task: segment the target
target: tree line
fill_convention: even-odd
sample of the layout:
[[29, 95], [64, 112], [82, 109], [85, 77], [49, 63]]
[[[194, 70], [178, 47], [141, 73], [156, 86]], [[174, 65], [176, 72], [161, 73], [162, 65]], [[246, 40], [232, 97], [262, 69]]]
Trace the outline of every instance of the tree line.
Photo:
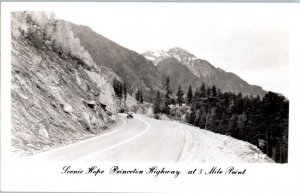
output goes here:
[[245, 96], [240, 93], [236, 94], [232, 92], [223, 92], [214, 86], [210, 86], [203, 84], [198, 88], [193, 89], [191, 84], [185, 94], [179, 84], [176, 94], [172, 94], [170, 87], [170, 80], [168, 76], [166, 80], [164, 94], [157, 90], [153, 106], [155, 118], [158, 118], [161, 113], [188, 123], [192, 125], [218, 133], [227, 135], [242, 140], [247, 141], [257, 146], [270, 157], [277, 162], [283, 163], [287, 162], [288, 152], [288, 128], [289, 102], [285, 97], [273, 92], [266, 93], [262, 99], [258, 96]]

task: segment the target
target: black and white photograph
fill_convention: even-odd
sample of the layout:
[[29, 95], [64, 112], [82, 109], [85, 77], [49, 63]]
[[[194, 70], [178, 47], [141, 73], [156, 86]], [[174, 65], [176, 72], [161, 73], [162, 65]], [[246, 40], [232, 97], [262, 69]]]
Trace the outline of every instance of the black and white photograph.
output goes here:
[[[9, 79], [10, 101], [5, 105], [9, 106], [10, 128], [5, 128], [9, 135], [9, 154], [13, 160], [37, 161], [51, 163], [89, 163], [93, 162], [106, 163], [155, 163], [172, 164], [173, 168], [178, 164], [195, 164], [199, 168], [204, 164], [269, 164], [273, 167], [290, 164], [290, 100], [293, 95], [290, 85], [290, 20], [289, 10], [278, 5], [256, 4], [228, 4], [180, 3], [112, 3], [104, 2], [70, 6], [45, 6], [30, 8], [21, 6], [9, 12], [10, 38], [10, 64]], [[75, 170], [72, 164], [66, 164], [57, 171], [60, 175], [72, 173], [82, 173], [81, 169]], [[247, 169], [236, 170], [235, 165], [227, 165], [223, 173], [245, 175]], [[175, 174], [176, 179], [181, 174], [163, 167], [162, 174]], [[222, 173], [222, 169], [216, 165], [209, 171], [213, 174]], [[129, 173], [115, 165], [111, 165], [121, 174]], [[158, 177], [160, 166], [150, 167], [156, 175]]]
[[[143, 25], [130, 18], [123, 18], [121, 26], [114, 21], [102, 24], [98, 18], [110, 18], [109, 14], [104, 12], [88, 13], [89, 23], [82, 25], [81, 16], [64, 13], [29, 11], [13, 12], [11, 17], [12, 49], [12, 145], [17, 155], [29, 155], [42, 153], [41, 157], [56, 160], [141, 161], [179, 161], [252, 163], [261, 162], [288, 163], [288, 117], [289, 113], [288, 86], [288, 33], [280, 21], [274, 20], [271, 16], [250, 25], [240, 18], [235, 22], [230, 14], [221, 24], [199, 18], [203, 13], [198, 14], [197, 9], [193, 9], [190, 14], [173, 16], [166, 13], [166, 18], [159, 20], [162, 16], [153, 17], [146, 12], [138, 17], [144, 17]], [[101, 34], [101, 28], [112, 28], [105, 30], [106, 36]], [[268, 27], [260, 28], [268, 22], [272, 22]], [[230, 30], [225, 25], [238, 26]], [[112, 31], [112, 38], [109, 37], [108, 31]], [[64, 18], [73, 18], [70, 22]], [[216, 62], [211, 62], [206, 56]]]

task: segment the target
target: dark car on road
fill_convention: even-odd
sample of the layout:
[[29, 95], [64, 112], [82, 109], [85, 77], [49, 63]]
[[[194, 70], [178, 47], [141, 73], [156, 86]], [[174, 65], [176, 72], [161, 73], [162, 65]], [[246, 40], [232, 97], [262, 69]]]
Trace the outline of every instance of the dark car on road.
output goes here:
[[134, 117], [133, 116], [132, 112], [128, 112], [127, 115], [128, 120], [129, 119]]

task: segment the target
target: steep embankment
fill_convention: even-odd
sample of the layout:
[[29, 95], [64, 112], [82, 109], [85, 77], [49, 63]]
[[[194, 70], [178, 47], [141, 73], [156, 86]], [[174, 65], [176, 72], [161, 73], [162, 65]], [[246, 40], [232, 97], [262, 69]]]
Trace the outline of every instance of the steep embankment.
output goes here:
[[16, 12], [12, 14], [12, 81], [12, 88], [11, 92], [12, 100], [11, 108], [12, 122], [12, 145], [15, 151], [22, 154], [31, 154], [43, 150], [48, 149], [53, 146], [57, 146], [72, 142], [100, 132], [105, 129], [107, 124], [114, 122], [115, 117], [113, 114], [116, 108], [114, 97], [114, 92], [106, 76], [89, 55], [81, 46], [78, 40], [74, 37], [72, 32], [68, 25], [55, 20], [48, 16], [42, 13], [34, 13]]

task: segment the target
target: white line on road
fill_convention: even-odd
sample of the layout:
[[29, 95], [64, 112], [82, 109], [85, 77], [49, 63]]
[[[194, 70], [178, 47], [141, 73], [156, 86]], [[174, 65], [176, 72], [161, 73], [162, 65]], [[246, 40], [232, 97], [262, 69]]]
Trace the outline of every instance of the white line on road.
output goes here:
[[186, 130], [181, 130], [182, 133], [185, 138], [185, 141], [183, 146], [181, 150], [181, 152], [178, 157], [177, 160], [178, 161], [182, 161], [183, 159], [183, 154], [185, 153], [188, 146], [188, 141], [187, 137]]
[[89, 159], [95, 156], [99, 155], [108, 151], [114, 149], [131, 141], [134, 139], [138, 138], [139, 137], [145, 133], [150, 129], [150, 124], [146, 121], [139, 118], [134, 118], [145, 123], [146, 125], [146, 129], [145, 129], [141, 132], [136, 135], [133, 136], [125, 140], [111, 146], [101, 150], [89, 155], [84, 157], [80, 159], [77, 159], [77, 161], [84, 161]]
[[44, 152], [34, 155], [30, 158], [39, 158], [55, 152], [60, 151], [65, 148], [68, 148], [79, 145], [89, 142], [93, 140], [97, 140], [105, 136], [108, 136], [113, 134], [121, 130], [121, 128], [125, 126], [126, 122], [123, 118], [122, 120], [122, 124], [116, 128], [119, 128], [114, 130], [113, 131], [102, 134], [98, 136], [93, 137], [71, 144], [60, 147]]

